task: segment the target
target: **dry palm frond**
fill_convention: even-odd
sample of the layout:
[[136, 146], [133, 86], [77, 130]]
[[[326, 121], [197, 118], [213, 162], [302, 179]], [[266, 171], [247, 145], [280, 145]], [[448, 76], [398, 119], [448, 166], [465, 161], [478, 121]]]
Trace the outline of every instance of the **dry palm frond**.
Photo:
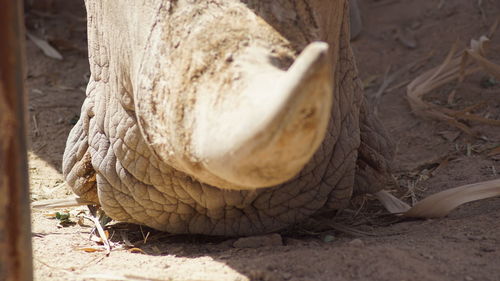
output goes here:
[[394, 214], [403, 213], [412, 208], [407, 204], [386, 191], [382, 190], [375, 194], [375, 195], [382, 204], [389, 212]]
[[[489, 119], [476, 115], [470, 113], [476, 106], [471, 107], [465, 110], [455, 110], [435, 105], [423, 100], [424, 95], [452, 81], [458, 81], [458, 86], [464, 81], [465, 77], [482, 70], [500, 80], [500, 66], [488, 60], [485, 56], [485, 51], [489, 42], [488, 37], [483, 36], [478, 40], [472, 40], [469, 48], [460, 53], [456, 54], [456, 44], [452, 49], [442, 64], [439, 66], [429, 70], [416, 78], [407, 86], [407, 98], [414, 114], [433, 119], [446, 122], [455, 127], [470, 135], [476, 136], [477, 134], [466, 124], [459, 120], [471, 120], [495, 126], [500, 126], [500, 120]], [[453, 99], [455, 89], [449, 96], [449, 101]]]
[[417, 203], [409, 210], [402, 214], [406, 217], [434, 218], [446, 216], [453, 210], [459, 206], [466, 203], [489, 198], [500, 196], [500, 179], [471, 184], [458, 187], [446, 190], [430, 196]]
[[376, 195], [390, 213], [403, 215], [404, 217], [421, 218], [437, 218], [446, 216], [453, 210], [463, 204], [479, 200], [500, 196], [500, 179], [488, 181], [465, 185], [458, 187], [449, 189], [432, 195], [418, 202], [411, 208], [405, 203], [395, 197], [384, 191], [380, 191]]
[[174, 280], [170, 278], [166, 279], [160, 279], [143, 276], [129, 274], [113, 273], [94, 273], [90, 274], [86, 274], [80, 275], [75, 274], [76, 277], [83, 278], [83, 280], [93, 279], [98, 280], [107, 280], [128, 281], [142, 281], [146, 280], [151, 281], [170, 281]]
[[51, 209], [64, 208], [81, 206], [88, 205], [94, 205], [97, 203], [89, 201], [88, 201], [78, 197], [73, 196], [68, 198], [62, 199], [54, 199], [44, 200], [33, 202], [32, 201], [31, 206], [35, 209]]

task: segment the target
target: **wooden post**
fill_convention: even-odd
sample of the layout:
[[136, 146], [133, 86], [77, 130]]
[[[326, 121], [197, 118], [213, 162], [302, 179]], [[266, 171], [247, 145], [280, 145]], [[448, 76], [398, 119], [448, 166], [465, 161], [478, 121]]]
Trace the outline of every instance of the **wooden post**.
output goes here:
[[0, 280], [33, 280], [29, 196], [29, 184], [27, 168], [26, 135], [26, 98], [24, 86], [25, 70], [24, 22], [22, 11], [22, 1], [12, 0], [3, 0], [0, 5]]

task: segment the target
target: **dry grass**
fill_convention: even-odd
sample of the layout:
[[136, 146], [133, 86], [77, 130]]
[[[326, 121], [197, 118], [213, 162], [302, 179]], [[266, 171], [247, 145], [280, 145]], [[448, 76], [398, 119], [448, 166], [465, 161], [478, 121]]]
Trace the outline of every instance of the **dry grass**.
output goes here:
[[[459, 53], [455, 44], [442, 64], [425, 72], [413, 80], [407, 87], [407, 98], [413, 113], [419, 116], [445, 122], [472, 136], [480, 137], [464, 120], [474, 121], [494, 126], [500, 126], [500, 120], [486, 118], [470, 113], [481, 104], [468, 107], [461, 110], [455, 110], [433, 104], [424, 100], [425, 95], [448, 83], [455, 81], [456, 85], [448, 96], [448, 103], [452, 104], [456, 92], [467, 76], [480, 71], [485, 72], [500, 81], [500, 66], [487, 59], [486, 52], [489, 46], [489, 39], [497, 28], [498, 20], [493, 26], [488, 36], [483, 36], [478, 40], [471, 40], [470, 47]], [[433, 218], [446, 216], [454, 209], [460, 205], [477, 200], [500, 196], [500, 179], [452, 188], [430, 196], [419, 202], [415, 203], [411, 209], [407, 210], [401, 209], [400, 213], [407, 217]], [[490, 154], [496, 154], [496, 148]]]
[[[425, 72], [413, 80], [407, 87], [407, 99], [414, 114], [424, 117], [446, 122], [455, 127], [472, 136], [480, 136], [475, 131], [462, 120], [475, 121], [494, 126], [500, 126], [500, 120], [496, 120], [487, 118], [470, 113], [480, 105], [471, 106], [461, 110], [455, 110], [440, 106], [424, 101], [425, 95], [442, 86], [453, 81], [457, 83], [453, 90], [448, 94], [448, 102], [452, 103], [457, 89], [467, 76], [480, 71], [484, 71], [496, 79], [500, 80], [500, 66], [492, 62], [486, 58], [486, 52], [490, 41], [487, 36], [483, 36], [478, 40], [472, 40], [469, 48], [457, 53], [455, 44], [450, 52], [442, 64]], [[491, 35], [496, 28], [498, 22], [493, 26]]]

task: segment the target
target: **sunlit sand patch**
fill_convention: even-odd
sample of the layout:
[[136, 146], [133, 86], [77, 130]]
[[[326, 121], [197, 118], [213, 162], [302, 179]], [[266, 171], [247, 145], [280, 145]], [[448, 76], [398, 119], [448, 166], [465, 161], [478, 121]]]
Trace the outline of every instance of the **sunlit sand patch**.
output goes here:
[[32, 199], [36, 201], [45, 199], [49, 199], [66, 197], [71, 194], [69, 187], [65, 184], [62, 173], [58, 171], [55, 167], [48, 163], [33, 152], [29, 150], [28, 154], [29, 164], [30, 188]]
[[[207, 256], [192, 258], [170, 256], [153, 257], [145, 257], [143, 261], [134, 259], [132, 264], [128, 264], [132, 260], [124, 260], [123, 265], [119, 268], [113, 263], [114, 268], [111, 272], [105, 262], [101, 265], [109, 270], [100, 271], [95, 269], [91, 271], [86, 271], [78, 275], [83, 279], [90, 278], [97, 280], [177, 280], [181, 281], [204, 280], [215, 280], [248, 281], [250, 279], [222, 262], [216, 261], [212, 258]], [[142, 268], [140, 272], [129, 268], [138, 267]]]

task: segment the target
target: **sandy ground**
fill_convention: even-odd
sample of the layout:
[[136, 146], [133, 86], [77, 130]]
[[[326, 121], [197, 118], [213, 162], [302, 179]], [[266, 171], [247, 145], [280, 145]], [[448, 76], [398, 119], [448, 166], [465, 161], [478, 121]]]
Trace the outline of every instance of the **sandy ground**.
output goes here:
[[[254, 248], [234, 248], [235, 239], [192, 236], [174, 236], [131, 225], [116, 225], [109, 229], [115, 246], [108, 257], [102, 252], [86, 252], [82, 249], [98, 246], [96, 242], [89, 240], [91, 227], [84, 225], [59, 226], [59, 221], [50, 217], [54, 212], [33, 210], [34, 267], [37, 280], [132, 280], [465, 280], [500, 280], [500, 197], [464, 205], [444, 219], [402, 221], [386, 215], [377, 202], [369, 197], [355, 199], [351, 208], [328, 218], [318, 218], [282, 233], [270, 245]], [[433, 0], [363, 0], [361, 4], [364, 23], [363, 33], [353, 44], [368, 98], [377, 106], [378, 114], [397, 144], [394, 175], [400, 186], [394, 192], [408, 202], [459, 185], [498, 178], [500, 171], [500, 155], [488, 155], [500, 142], [500, 128], [469, 122], [484, 138], [471, 138], [445, 123], [423, 119], [412, 114], [405, 96], [405, 84], [424, 71], [442, 62], [453, 44], [457, 42], [460, 49], [465, 47], [471, 39], [487, 33], [500, 13], [500, 2], [493, 0], [474, 1], [470, 0], [439, 1]], [[61, 159], [67, 135], [79, 113], [89, 73], [86, 52], [85, 11], [81, 2], [51, 1], [52, 5], [34, 7], [27, 15], [28, 31], [50, 41], [65, 56], [62, 61], [46, 57], [31, 41], [27, 42], [30, 107], [30, 170], [33, 201], [66, 197], [71, 193], [63, 181], [61, 173]], [[445, 86], [426, 97], [427, 101], [457, 109], [483, 103], [474, 113], [500, 120], [500, 85], [485, 74], [477, 74], [467, 79], [460, 88], [452, 105], [446, 105], [447, 94], [454, 85]], [[375, 94], [384, 80], [384, 72], [390, 75], [402, 69], [383, 95], [377, 98]], [[491, 59], [500, 63], [500, 35], [498, 31], [492, 42]], [[427, 56], [432, 51], [433, 55], [419, 67], [408, 69], [408, 65]], [[85, 208], [69, 209], [72, 221], [77, 221], [76, 214]], [[129, 250], [126, 240], [138, 249]]]

